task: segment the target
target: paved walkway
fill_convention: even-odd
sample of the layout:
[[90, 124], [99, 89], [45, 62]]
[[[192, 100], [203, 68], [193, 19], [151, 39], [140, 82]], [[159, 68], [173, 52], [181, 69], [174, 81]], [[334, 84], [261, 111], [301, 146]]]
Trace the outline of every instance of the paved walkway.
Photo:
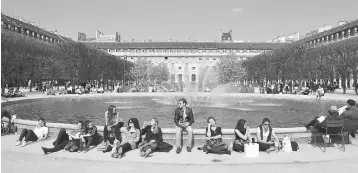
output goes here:
[[[358, 158], [358, 140], [353, 140], [353, 145], [346, 145], [346, 152], [341, 151], [337, 146], [327, 148], [326, 154], [318, 147], [314, 147], [308, 144], [300, 144], [300, 150], [297, 152], [287, 153], [281, 152], [268, 154], [264, 152], [260, 152], [260, 156], [256, 158], [246, 158], [244, 154], [235, 152], [230, 155], [226, 155], [206, 154], [194, 148], [190, 154], [184, 150], [180, 155], [176, 154], [174, 149], [167, 153], [154, 153], [148, 158], [140, 158], [138, 150], [130, 151], [121, 159], [114, 159], [110, 157], [110, 153], [104, 153], [97, 151], [95, 147], [87, 153], [72, 153], [61, 151], [47, 155], [42, 155], [41, 146], [47, 147], [51, 147], [53, 139], [43, 142], [30, 144], [25, 147], [14, 146], [18, 135], [10, 135], [1, 137], [2, 167], [2, 172], [22, 172], [26, 170], [31, 173], [49, 172], [78, 172], [82, 169], [87, 172], [96, 172], [116, 170], [123, 172], [165, 172], [170, 171], [171, 173], [178, 172], [205, 172], [242, 170], [245, 172], [261, 172], [267, 169], [271, 172], [332, 172], [344, 169], [349, 170], [357, 170], [358, 166], [357, 162]], [[333, 162], [337, 166], [332, 166]]]

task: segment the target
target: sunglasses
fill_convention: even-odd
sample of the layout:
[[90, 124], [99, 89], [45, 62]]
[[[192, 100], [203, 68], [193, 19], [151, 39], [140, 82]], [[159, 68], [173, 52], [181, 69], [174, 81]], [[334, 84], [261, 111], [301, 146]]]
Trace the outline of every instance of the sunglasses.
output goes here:
[[129, 123], [134, 123], [130, 121]]
[[263, 125], [267, 125], [267, 126], [271, 124], [265, 124]]

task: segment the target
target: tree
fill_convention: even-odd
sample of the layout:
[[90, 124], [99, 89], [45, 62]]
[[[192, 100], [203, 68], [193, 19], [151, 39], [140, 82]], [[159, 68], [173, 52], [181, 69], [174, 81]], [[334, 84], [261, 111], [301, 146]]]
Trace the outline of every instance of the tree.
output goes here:
[[230, 55], [220, 59], [220, 60], [217, 64], [217, 70], [216, 68], [218, 75], [219, 83], [224, 84], [231, 82], [237, 82], [246, 79], [247, 75], [246, 71], [242, 65], [242, 62], [238, 61], [238, 58], [234, 55]]
[[156, 83], [156, 84], [160, 84], [161, 83], [169, 80], [169, 74], [170, 76], [169, 70], [167, 64], [163, 63], [161, 63], [155, 66], [150, 69], [150, 80]]
[[130, 74], [136, 82], [138, 84], [147, 84], [150, 78], [150, 73], [154, 65], [150, 60], [140, 59], [135, 62], [133, 67], [130, 70]]

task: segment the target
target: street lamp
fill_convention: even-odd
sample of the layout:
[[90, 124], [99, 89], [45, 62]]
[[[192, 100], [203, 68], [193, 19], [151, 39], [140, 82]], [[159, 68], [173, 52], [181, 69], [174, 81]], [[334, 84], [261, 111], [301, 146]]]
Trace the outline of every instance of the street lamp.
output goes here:
[[125, 66], [126, 62], [125, 61], [127, 60], [124, 60], [128, 57], [125, 55], [124, 54], [124, 59], [123, 64], [124, 68], [122, 69], [124, 70], [123, 73], [123, 84], [122, 84], [124, 88], [125, 84]]

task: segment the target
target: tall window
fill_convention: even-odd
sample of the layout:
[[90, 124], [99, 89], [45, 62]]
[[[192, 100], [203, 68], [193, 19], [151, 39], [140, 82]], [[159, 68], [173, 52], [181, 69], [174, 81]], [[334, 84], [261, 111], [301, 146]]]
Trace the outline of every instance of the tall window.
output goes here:
[[178, 77], [178, 82], [182, 82], [182, 74], [179, 74]]
[[173, 73], [171, 76], [171, 81], [174, 82], [175, 82], [175, 75]]
[[196, 75], [194, 74], [191, 75], [192, 82], [196, 82]]

